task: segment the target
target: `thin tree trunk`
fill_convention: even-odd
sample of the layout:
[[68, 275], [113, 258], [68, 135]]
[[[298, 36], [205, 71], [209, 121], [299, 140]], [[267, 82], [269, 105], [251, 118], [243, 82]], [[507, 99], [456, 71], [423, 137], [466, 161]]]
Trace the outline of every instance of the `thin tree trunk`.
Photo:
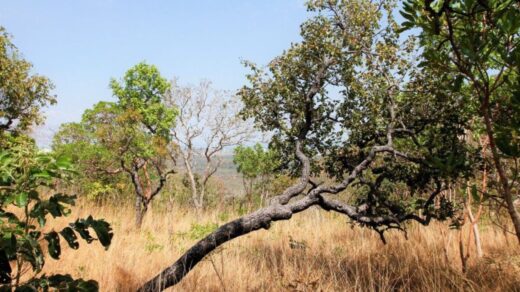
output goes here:
[[467, 255], [466, 254], [464, 250], [464, 244], [463, 229], [462, 231], [463, 226], [461, 226], [461, 228], [459, 232], [459, 255], [461, 260], [462, 272], [465, 273], [466, 273], [467, 269], [467, 261], [470, 255], [469, 254], [469, 249]]
[[[193, 204], [197, 211], [199, 209], [197, 185], [193, 171], [191, 163], [191, 154], [183, 154], [183, 158], [189, 180], [191, 190], [192, 200]], [[186, 150], [191, 152], [191, 149]]]
[[136, 194], [135, 211], [135, 222], [136, 228], [140, 228], [142, 224], [144, 212], [143, 211], [143, 200], [141, 196], [137, 195]]
[[500, 183], [502, 190], [502, 195], [505, 201], [507, 206], [508, 212], [512, 220], [518, 242], [520, 245], [520, 215], [516, 209], [514, 203], [513, 196], [509, 185], [508, 180], [501, 161], [497, 148], [494, 137], [493, 129], [491, 120], [489, 110], [488, 98], [484, 98], [484, 119], [486, 130], [494, 164], [498, 174]]
[[[473, 215], [470, 211], [469, 216], [471, 221], [472, 220], [472, 225], [474, 237], [474, 240], [478, 257], [481, 258], [483, 257], [483, 254], [481, 242], [480, 235], [478, 227], [478, 222], [473, 217]], [[473, 219], [474, 220], [476, 221], [473, 222]]]
[[202, 185], [201, 186], [199, 192], [199, 209], [202, 210], [204, 206], [204, 200], [206, 189], [204, 184]]

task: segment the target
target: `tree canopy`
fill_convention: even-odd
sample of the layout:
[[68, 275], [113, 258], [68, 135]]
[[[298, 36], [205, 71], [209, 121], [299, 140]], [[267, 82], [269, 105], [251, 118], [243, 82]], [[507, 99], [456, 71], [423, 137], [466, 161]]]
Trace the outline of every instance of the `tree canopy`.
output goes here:
[[0, 132], [9, 131], [23, 131], [33, 124], [38, 124], [42, 122], [43, 118], [40, 112], [41, 108], [56, 102], [56, 98], [51, 92], [53, 85], [47, 77], [31, 73], [32, 64], [24, 59], [11, 41], [11, 36], [7, 33], [3, 27], [0, 27]]
[[475, 123], [471, 130], [477, 132], [484, 132], [488, 138], [494, 166], [499, 178], [501, 196], [505, 202], [520, 243], [520, 215], [514, 205], [513, 189], [517, 187], [513, 178], [518, 170], [507, 166], [507, 159], [515, 159], [520, 157], [520, 39], [520, 5], [518, 1], [504, 0], [475, 1], [471, 0], [439, 1], [408, 0], [403, 2], [403, 10], [401, 14], [406, 20], [403, 24], [403, 29], [420, 28], [418, 36], [424, 60], [421, 65], [444, 76], [454, 76], [451, 89], [455, 92], [468, 91], [468, 100], [474, 107], [473, 115]]
[[[173, 264], [143, 286], [141, 291], [153, 291], [171, 286], [177, 283], [206, 255], [220, 245], [234, 238], [262, 228], [268, 229], [274, 221], [291, 219], [292, 215], [314, 206], [345, 215], [353, 222], [377, 231], [384, 241], [384, 231], [391, 229], [405, 230], [407, 220], [427, 225], [433, 219], [444, 220], [452, 218], [456, 224], [454, 205], [441, 192], [449, 183], [471, 175], [471, 167], [476, 159], [475, 149], [460, 139], [468, 125], [471, 109], [467, 94], [450, 90], [454, 74], [437, 74], [433, 69], [420, 67], [420, 51], [414, 36], [402, 41], [399, 34], [399, 26], [393, 19], [394, 1], [343, 0], [321, 1], [308, 1], [308, 9], [315, 14], [301, 25], [301, 41], [293, 44], [264, 68], [251, 62], [245, 62], [252, 72], [246, 76], [250, 82], [238, 92], [245, 105], [241, 116], [254, 120], [258, 128], [272, 133], [270, 146], [283, 160], [283, 168], [299, 178], [295, 183], [273, 198], [270, 205], [223, 225], [191, 248]], [[356, 190], [356, 196], [348, 196], [351, 190]]]
[[20, 57], [19, 53], [11, 42], [8, 34], [0, 27], [0, 282], [2, 291], [47, 291], [51, 289], [62, 290], [89, 291], [98, 290], [98, 283], [93, 280], [76, 279], [69, 275], [41, 273], [48, 258], [60, 259], [64, 241], [72, 249], [79, 249], [81, 238], [88, 244], [97, 241], [106, 248], [110, 246], [113, 235], [110, 225], [103, 220], [98, 220], [90, 216], [76, 220], [57, 230], [53, 219], [69, 216], [77, 197], [57, 191], [57, 185], [69, 183], [76, 173], [69, 157], [40, 151], [33, 140], [24, 133], [29, 127], [42, 121], [41, 107], [55, 103], [55, 98], [50, 93], [52, 86], [47, 77], [30, 74], [31, 64]]
[[136, 225], [140, 226], [144, 215], [150, 203], [163, 187], [169, 174], [174, 173], [175, 153], [175, 147], [171, 141], [170, 129], [174, 126], [177, 110], [173, 107], [166, 107], [163, 102], [164, 98], [170, 87], [169, 83], [160, 74], [156, 66], [140, 63], [129, 69], [121, 81], [113, 79], [110, 83], [114, 96], [118, 98], [117, 102], [100, 102], [84, 112], [81, 123], [64, 124], [55, 137], [53, 146], [55, 151], [69, 153], [81, 167], [87, 179], [95, 183], [100, 181], [107, 185], [116, 182], [112, 177], [125, 173], [133, 185], [136, 199]]

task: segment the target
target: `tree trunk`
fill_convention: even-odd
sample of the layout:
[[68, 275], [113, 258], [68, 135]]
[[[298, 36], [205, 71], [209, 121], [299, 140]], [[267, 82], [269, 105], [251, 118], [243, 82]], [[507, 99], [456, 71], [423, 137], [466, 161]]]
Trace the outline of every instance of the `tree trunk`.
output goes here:
[[480, 235], [477, 222], [475, 222], [472, 226], [474, 235], [474, 239], [477, 253], [477, 255], [480, 258], [484, 257], [483, 256], [483, 254], [481, 242]]
[[140, 229], [141, 227], [145, 212], [146, 212], [146, 208], [144, 206], [142, 197], [138, 195], [136, 195], [135, 212], [135, 225], [137, 229]]
[[200, 187], [198, 198], [199, 198], [198, 202], [200, 211], [202, 211], [204, 206], [204, 199], [206, 191], [205, 184], [202, 184]]
[[[478, 210], [475, 216], [473, 213], [472, 206], [472, 194], [469, 186], [468, 185], [466, 190], [467, 194], [467, 199], [465, 204], [466, 206], [466, 210], [471, 227], [470, 236], [471, 239], [471, 234], [473, 234], [474, 243], [476, 248], [477, 255], [480, 259], [483, 255], [481, 244], [480, 235], [478, 227], [478, 221], [480, 217], [482, 210], [482, 203], [480, 200], [479, 203]], [[469, 243], [468, 245], [468, 254], [469, 252]]]
[[290, 219], [294, 213], [301, 212], [317, 202], [317, 199], [308, 198], [297, 202], [285, 205], [274, 204], [232, 221], [223, 225], [215, 231], [194, 245], [172, 265], [164, 270], [158, 275], [139, 288], [138, 291], [145, 291], [150, 292], [161, 291], [178, 283], [185, 276], [207, 255], [216, 248], [226, 242], [243, 235], [262, 228], [268, 229], [272, 222], [282, 220]]
[[463, 231], [461, 226], [461, 230], [459, 232], [459, 255], [461, 260], [461, 264], [462, 272], [465, 273], [466, 273], [467, 269], [467, 263], [469, 256], [469, 250], [467, 256], [464, 250]]
[[184, 157], [184, 162], [189, 180], [191, 190], [192, 200], [193, 203], [196, 209], [199, 210], [198, 194], [197, 185], [195, 178], [189, 159], [189, 157]]
[[502, 196], [506, 203], [508, 211], [513, 223], [517, 239], [520, 245], [520, 215], [516, 209], [514, 203], [513, 197], [505, 171], [502, 165], [501, 161], [495, 141], [494, 136], [493, 130], [492, 123], [489, 111], [489, 106], [486, 97], [484, 100], [484, 120], [486, 128], [486, 133], [488, 137], [489, 144], [491, 151], [494, 164], [496, 169], [499, 176], [499, 180], [502, 190]]

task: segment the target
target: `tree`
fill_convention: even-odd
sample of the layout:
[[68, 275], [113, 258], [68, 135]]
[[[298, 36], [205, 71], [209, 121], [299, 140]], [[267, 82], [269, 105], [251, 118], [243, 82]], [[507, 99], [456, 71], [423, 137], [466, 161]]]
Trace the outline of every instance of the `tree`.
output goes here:
[[260, 187], [260, 196], [262, 202], [266, 200], [267, 194], [267, 185], [270, 184], [272, 179], [279, 164], [278, 159], [273, 151], [268, 150], [264, 150], [261, 144], [257, 143], [252, 147], [247, 147], [240, 145], [235, 148], [233, 161], [237, 168], [237, 172], [242, 174], [244, 187], [247, 200], [250, 206], [252, 202], [253, 193], [256, 187]]
[[[25, 136], [14, 136], [7, 134], [3, 134], [4, 146], [0, 151], [0, 281], [3, 291], [47, 291], [51, 289], [73, 291], [98, 291], [98, 283], [92, 280], [74, 279], [69, 275], [51, 275], [41, 274], [46, 258], [60, 259], [63, 239], [74, 251], [79, 248], [79, 236], [88, 243], [98, 240], [105, 248], [109, 247], [113, 235], [109, 224], [102, 220], [97, 220], [90, 216], [84, 219], [78, 219], [59, 231], [53, 228], [49, 217], [56, 218], [67, 216], [71, 213], [70, 206], [74, 206], [76, 197], [60, 193], [56, 193], [50, 196], [42, 196], [41, 191], [52, 191], [58, 180], [67, 181], [75, 174], [69, 159], [63, 156], [55, 157], [49, 154], [39, 152], [32, 140]], [[92, 229], [95, 233], [96, 237], [91, 236]]]
[[122, 186], [131, 185], [130, 181], [124, 173], [113, 171], [119, 168], [117, 153], [114, 153], [102, 144], [96, 141], [96, 134], [91, 127], [86, 127], [86, 121], [62, 124], [58, 132], [54, 135], [52, 147], [54, 153], [70, 157], [76, 167], [78, 174], [76, 178], [76, 182], [72, 187], [74, 192], [96, 201], [100, 203], [112, 199], [116, 199], [116, 190], [120, 189], [113, 186]]
[[[260, 129], [274, 133], [270, 145], [284, 160], [284, 168], [299, 177], [295, 184], [273, 198], [270, 205], [223, 225], [189, 249], [174, 263], [141, 287], [139, 291], [157, 291], [175, 285], [209, 253], [227, 241], [260, 229], [268, 229], [274, 221], [286, 220], [312, 206], [343, 214], [353, 222], [378, 232], [384, 241], [384, 232], [390, 229], [405, 230], [405, 222], [412, 221], [427, 225], [434, 219], [443, 220], [453, 217], [455, 213], [454, 207], [444, 196], [442, 191], [448, 183], [469, 175], [474, 152], [460, 138], [468, 121], [466, 96], [445, 89], [452, 76], [438, 76], [416, 66], [414, 38], [400, 43], [396, 24], [392, 16], [393, 6], [389, 1], [352, 0], [348, 1], [316, 1], [308, 1], [308, 8], [316, 14], [301, 25], [301, 42], [294, 44], [281, 55], [270, 62], [266, 70], [247, 62], [252, 71], [248, 76], [249, 84], [241, 89], [239, 94], [245, 104], [243, 114], [245, 118], [252, 118]], [[342, 199], [346, 191], [357, 195]], [[318, 179], [325, 174], [330, 178], [326, 182]]]
[[50, 93], [53, 87], [52, 83], [46, 77], [35, 74], [31, 74], [32, 64], [22, 58], [18, 50], [11, 42], [11, 38], [4, 28], [0, 26], [0, 133], [7, 131], [23, 131], [33, 124], [38, 124], [42, 122], [43, 118], [40, 113], [40, 109], [45, 106], [56, 102], [55, 96]]
[[499, 178], [501, 196], [505, 202], [520, 244], [520, 215], [514, 204], [515, 199], [513, 190], [516, 184], [513, 173], [517, 173], [518, 169], [508, 167], [506, 160], [520, 158], [520, 32], [520, 5], [518, 1], [510, 0], [488, 0], [484, 1], [464, 0], [439, 1], [425, 0], [406, 0], [401, 13], [406, 20], [403, 24], [404, 29], [421, 28], [419, 36], [423, 50], [424, 65], [433, 68], [439, 73], [454, 76], [455, 90], [465, 87], [470, 91], [471, 101], [476, 107], [475, 116], [481, 119], [480, 125], [487, 136], [494, 166]]
[[[98, 283], [92, 280], [74, 279], [69, 275], [47, 275], [41, 273], [48, 256], [55, 259], [60, 259], [62, 238], [73, 249], [79, 249], [78, 236], [90, 243], [97, 239], [106, 249], [110, 244], [113, 235], [109, 224], [102, 220], [96, 220], [90, 216], [84, 219], [78, 219], [59, 231], [54, 230], [49, 219], [67, 216], [72, 212], [70, 208], [75, 202], [75, 196], [58, 193], [42, 196], [41, 192], [53, 192], [58, 182], [67, 182], [76, 174], [68, 158], [40, 152], [32, 139], [22, 133], [32, 125], [40, 123], [43, 119], [40, 111], [41, 107], [55, 103], [55, 97], [49, 93], [53, 86], [45, 76], [31, 75], [31, 64], [22, 58], [15, 46], [11, 43], [9, 35], [0, 26], [0, 277], [1, 291], [48, 291], [49, 289], [83, 291], [98, 290]], [[97, 237], [91, 235], [92, 229]]]
[[174, 174], [175, 156], [175, 147], [172, 143], [169, 129], [174, 126], [177, 112], [175, 108], [167, 108], [163, 103], [165, 95], [169, 89], [169, 84], [166, 79], [162, 78], [157, 68], [151, 65], [141, 63], [128, 70], [121, 82], [112, 79], [111, 84], [114, 94], [118, 98], [117, 102], [100, 102], [91, 109], [84, 111], [81, 124], [70, 124], [64, 125], [56, 136], [54, 146], [57, 151], [71, 151], [84, 150], [77, 159], [82, 164], [85, 171], [91, 170], [95, 179], [103, 178], [109, 175], [126, 174], [133, 186], [135, 194], [136, 227], [140, 227], [144, 216], [150, 204], [154, 198], [163, 188], [169, 175]]
[[[183, 161], [191, 190], [193, 204], [199, 212], [204, 206], [207, 185], [211, 177], [216, 173], [222, 162], [220, 155], [224, 148], [239, 144], [249, 138], [251, 131], [248, 126], [237, 114], [241, 106], [234, 96], [229, 96], [229, 93], [211, 88], [211, 82], [203, 81], [196, 87], [189, 86], [183, 87], [178, 84], [177, 80], [172, 80], [172, 87], [167, 102], [168, 106], [179, 110], [177, 125], [170, 129], [174, 140], [179, 146], [180, 155]], [[196, 165], [202, 159], [204, 166]]]

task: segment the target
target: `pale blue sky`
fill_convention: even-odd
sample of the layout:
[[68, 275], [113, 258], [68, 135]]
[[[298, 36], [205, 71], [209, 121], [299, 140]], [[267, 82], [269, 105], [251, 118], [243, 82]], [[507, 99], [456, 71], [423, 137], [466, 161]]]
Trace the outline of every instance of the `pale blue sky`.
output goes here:
[[108, 84], [111, 77], [119, 78], [128, 68], [142, 60], [157, 65], [165, 77], [179, 76], [181, 82], [195, 83], [204, 78], [212, 80], [217, 88], [233, 90], [243, 85], [246, 71], [240, 63], [241, 58], [264, 64], [287, 48], [291, 43], [299, 40], [299, 26], [307, 16], [303, 0], [155, 0], [151, 1], [95, 0], [45, 0], [0, 0], [0, 22], [14, 37], [14, 42], [26, 58], [34, 64], [34, 71], [49, 77], [55, 83], [59, 104], [47, 110], [47, 124], [35, 135], [41, 145], [46, 147], [52, 134], [62, 122], [77, 121], [84, 110], [100, 100], [111, 100], [111, 95]]

